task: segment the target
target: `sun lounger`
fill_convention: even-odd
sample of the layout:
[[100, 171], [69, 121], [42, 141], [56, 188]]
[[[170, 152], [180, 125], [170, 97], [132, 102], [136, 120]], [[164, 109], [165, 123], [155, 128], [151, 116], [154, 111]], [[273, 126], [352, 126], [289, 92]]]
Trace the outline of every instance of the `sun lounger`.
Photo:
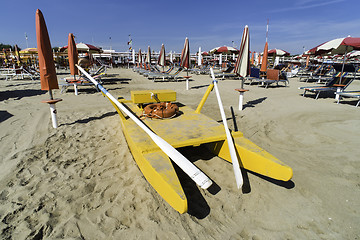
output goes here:
[[317, 65], [313, 65], [306, 68], [302, 69], [300, 69], [297, 75], [299, 78], [299, 82], [300, 80], [301, 82], [304, 77], [305, 79], [313, 75], [314, 74], [315, 74], [320, 70], [321, 66], [322, 65], [315, 66]]
[[[99, 91], [96, 87], [90, 80], [83, 76], [78, 76], [78, 78], [70, 77], [69, 77], [62, 79], [66, 82], [58, 84], [61, 86], [61, 93], [62, 93], [66, 92], [69, 87], [74, 87], [75, 96], [76, 95], [78, 95], [78, 87], [81, 86], [90, 86], [94, 87], [97, 91]], [[96, 78], [100, 83], [101, 81], [101, 77], [106, 73], [100, 73], [100, 74], [92, 76], [95, 80]]]
[[215, 79], [216, 78], [226, 79], [225, 78], [237, 77], [237, 76], [234, 72], [235, 67], [233, 66], [229, 66], [227, 69], [221, 72], [213, 74], [215, 75]]
[[[303, 87], [298, 88], [304, 90], [303, 97], [308, 92], [312, 92], [316, 94], [315, 99], [318, 99], [320, 93], [330, 93], [341, 92], [345, 90], [350, 84], [350, 83], [355, 79], [351, 77], [347, 77], [347, 72], [342, 74], [345, 76], [339, 77], [335, 77], [329, 82], [324, 86]], [[341, 83], [340, 81], [341, 78]]]
[[205, 65], [200, 68], [191, 69], [190, 72], [196, 74], [196, 75], [205, 74], [209, 74], [210, 72], [210, 65]]
[[179, 74], [182, 72], [183, 68], [179, 67], [181, 68], [179, 68], [173, 73], [169, 73], [171, 74], [167, 73], [153, 74], [148, 75], [148, 79], [152, 79], [154, 82], [157, 78], [158, 79], [166, 80], [164, 79], [171, 80], [169, 79], [177, 80], [179, 78]]
[[3, 76], [7, 79], [5, 80], [16, 78], [25, 79], [23, 78], [28, 77], [34, 80], [39, 77], [39, 73], [34, 70], [21, 66], [22, 67], [14, 68], [1, 68], [0, 71], [0, 76]]
[[154, 71], [150, 72], [145, 72], [144, 71], [143, 76], [147, 77], [153, 75], [166, 74], [170, 74], [174, 68], [174, 65], [172, 65], [165, 71], [160, 71], [155, 65], [154, 67]]
[[265, 86], [266, 89], [269, 85], [270, 85], [275, 83], [277, 87], [278, 85], [279, 87], [279, 83], [285, 83], [285, 85], [286, 87], [289, 82], [285, 74], [283, 74], [280, 70], [276, 69], [268, 69], [266, 73], [266, 79], [262, 79], [258, 80], [259, 84], [258, 86]]
[[250, 72], [250, 76], [245, 77], [244, 80], [244, 84], [247, 81], [251, 82], [249, 83], [250, 85], [254, 82], [258, 83], [258, 82], [260, 79], [260, 70], [261, 69], [257, 68], [252, 67]]
[[356, 107], [358, 107], [360, 103], [360, 91], [344, 91], [342, 92], [336, 92], [336, 95], [338, 95], [337, 99], [338, 99], [337, 103], [339, 104], [340, 100], [341, 102], [342, 97], [352, 98], [356, 98], [359, 99], [356, 105]]
[[306, 82], [313, 81], [315, 81], [319, 83], [322, 82], [327, 82], [332, 79], [332, 75], [336, 72], [332, 65], [324, 65], [318, 71], [307, 78], [306, 77]]

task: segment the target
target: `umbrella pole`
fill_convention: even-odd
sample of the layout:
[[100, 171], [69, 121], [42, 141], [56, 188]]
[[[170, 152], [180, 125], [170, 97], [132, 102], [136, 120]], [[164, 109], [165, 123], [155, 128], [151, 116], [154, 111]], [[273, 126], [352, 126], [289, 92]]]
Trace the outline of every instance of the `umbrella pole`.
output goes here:
[[51, 115], [53, 128], [57, 128], [58, 126], [57, 117], [56, 115], [57, 113], [55, 105], [58, 102], [63, 100], [61, 99], [55, 99], [54, 100], [53, 95], [51, 90], [49, 90], [50, 100], [45, 100], [41, 102], [46, 103], [48, 103], [50, 107], [50, 111]]
[[78, 95], [78, 91], [76, 83], [76, 75], [74, 75], [74, 81], [73, 82], [75, 95]]
[[346, 58], [347, 50], [347, 45], [346, 48], [344, 56], [342, 68], [341, 72], [340, 79], [339, 83], [341, 84], [343, 72]]
[[189, 90], [189, 79], [190, 77], [188, 73], [188, 68], [186, 72], [187, 73], [186, 80], [186, 90]]
[[[346, 48], [343, 61], [341, 73], [339, 83], [341, 85], [343, 74], [344, 68], [346, 57], [348, 47], [346, 45]], [[338, 94], [336, 94], [337, 93], [341, 91], [341, 87], [339, 86], [338, 85], [337, 90], [335, 94], [335, 99], [338, 101], [340, 100], [340, 95]]]

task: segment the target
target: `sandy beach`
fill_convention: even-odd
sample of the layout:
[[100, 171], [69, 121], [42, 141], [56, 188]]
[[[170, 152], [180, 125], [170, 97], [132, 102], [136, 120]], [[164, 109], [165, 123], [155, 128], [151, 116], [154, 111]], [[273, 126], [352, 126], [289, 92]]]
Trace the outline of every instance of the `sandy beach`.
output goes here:
[[[1, 239], [263, 239], [359, 239], [360, 200], [360, 108], [355, 108], [355, 101], [336, 103], [332, 97], [320, 97], [317, 101], [310, 94], [304, 98], [298, 87], [315, 84], [299, 82], [298, 78], [291, 78], [289, 86], [270, 87], [266, 89], [253, 85], [244, 85], [250, 91], [245, 93], [245, 109], [238, 112], [238, 92], [233, 90], [240, 87], [240, 80], [229, 80], [219, 81], [219, 87], [230, 129], [235, 129], [229, 106], [234, 108], [237, 127], [249, 139], [275, 156], [293, 169], [294, 175], [291, 181], [283, 183], [247, 171], [244, 190], [237, 190], [231, 164], [211, 154], [203, 147], [182, 149], [183, 153], [201, 169], [221, 188], [216, 194], [199, 188], [191, 182], [180, 179], [185, 186], [189, 205], [188, 213], [180, 214], [168, 205], [148, 183], [134, 161], [122, 132], [119, 116], [108, 100], [90, 86], [80, 88], [78, 97], [70, 87], [66, 93], [54, 90], [55, 97], [64, 99], [57, 105], [59, 128], [52, 129], [49, 107], [40, 101], [48, 99], [48, 94], [40, 89], [40, 80], [0, 80], [0, 223]], [[171, 89], [177, 91], [177, 101], [195, 109], [211, 81], [208, 75], [194, 75], [190, 84], [191, 89], [187, 91], [184, 82], [153, 82], [129, 69], [108, 69], [104, 87], [112, 94], [130, 99], [130, 90], [159, 89]], [[201, 112], [217, 121], [222, 121], [213, 91]], [[360, 81], [354, 81], [347, 90], [360, 89]], [[69, 75], [67, 70], [58, 71], [58, 80]]]

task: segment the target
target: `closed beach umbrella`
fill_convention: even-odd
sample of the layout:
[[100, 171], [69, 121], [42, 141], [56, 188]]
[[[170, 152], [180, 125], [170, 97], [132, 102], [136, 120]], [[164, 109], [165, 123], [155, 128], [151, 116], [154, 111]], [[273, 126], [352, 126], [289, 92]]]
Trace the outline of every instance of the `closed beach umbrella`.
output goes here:
[[18, 48], [17, 44], [16, 46], [15, 44], [15, 53], [17, 61], [17, 64], [20, 65], [21, 61], [20, 54]]
[[186, 37], [184, 45], [181, 56], [180, 61], [180, 67], [185, 68], [187, 69], [186, 74], [187, 72], [185, 79], [186, 77], [186, 90], [189, 90], [189, 80], [190, 76], [189, 75], [188, 70], [190, 67], [190, 56], [189, 41], [187, 37]]
[[162, 45], [159, 56], [158, 61], [159, 62], [157, 62], [159, 66], [163, 66], [164, 67], [166, 63], [165, 60], [165, 48], [163, 43]]
[[254, 65], [255, 53], [255, 51], [252, 52], [251, 65]]
[[236, 62], [234, 72], [239, 76], [244, 78], [245, 77], [248, 75], [249, 75], [249, 67], [250, 69], [249, 60], [249, 30], [247, 25], [246, 25], [243, 32], [240, 48], [239, 55]]
[[[234, 69], [235, 74], [243, 78], [244, 78], [249, 75], [250, 71], [249, 56], [250, 43], [249, 38], [249, 30], [247, 24], [244, 29], [240, 46], [240, 49], [238, 57], [235, 66], [235, 71]], [[244, 92], [248, 90], [243, 90], [243, 84], [244, 82], [242, 78], [241, 85], [241, 89], [236, 89], [238, 90], [240, 94], [239, 99], [239, 110], [243, 110], [243, 102]]]
[[197, 62], [198, 60], [198, 66], [201, 66], [202, 64], [202, 56], [201, 47], [199, 47], [198, 56]]
[[57, 124], [56, 111], [55, 104], [62, 99], [54, 99], [52, 93], [52, 89], [59, 89], [55, 68], [51, 45], [46, 25], [42, 12], [37, 8], [36, 15], [36, 29], [37, 45], [39, 66], [41, 87], [42, 90], [49, 90], [50, 100], [41, 101], [50, 105], [50, 109], [52, 120], [52, 124], [54, 128], [57, 128]]
[[7, 53], [5, 48], [3, 48], [4, 60], [5, 64], [9, 63], [8, 62], [8, 58]]
[[76, 66], [74, 65], [78, 63], [78, 54], [76, 46], [74, 39], [74, 35], [71, 33], [69, 33], [68, 38], [68, 56], [69, 64], [71, 75], [78, 75], [78, 70]]
[[310, 55], [307, 55], [306, 60], [306, 67], [308, 67], [310, 60]]
[[184, 68], [189, 69], [190, 67], [190, 56], [189, 41], [187, 37], [185, 40], [184, 47], [182, 51], [180, 62], [180, 66]]
[[266, 41], [265, 45], [262, 59], [261, 67], [260, 71], [262, 72], [266, 72], [267, 71], [267, 67], [268, 53], [268, 44]]
[[37, 45], [39, 65], [41, 85], [41, 90], [49, 90], [51, 95], [51, 89], [59, 89], [55, 68], [50, 40], [49, 37], [45, 21], [42, 12], [38, 9], [36, 12], [36, 27]]
[[151, 50], [149, 45], [148, 48], [148, 49], [145, 62], [151, 64]]
[[141, 49], [139, 49], [138, 55], [138, 59], [139, 67], [142, 67], [142, 56]]

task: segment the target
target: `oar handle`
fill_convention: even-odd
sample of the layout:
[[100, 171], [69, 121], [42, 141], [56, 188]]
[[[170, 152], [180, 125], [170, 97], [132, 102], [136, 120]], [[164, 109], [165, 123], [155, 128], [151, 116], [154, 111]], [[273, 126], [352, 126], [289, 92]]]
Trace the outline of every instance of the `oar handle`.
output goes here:
[[227, 124], [225, 113], [223, 106], [218, 88], [216, 79], [215, 78], [214, 73], [212, 68], [210, 68], [210, 71], [212, 76], [214, 87], [216, 94], [220, 111], [220, 112], [225, 130], [229, 149], [230, 155], [232, 162], [235, 178], [238, 189], [240, 189], [241, 188], [243, 184], [243, 180], [241, 172], [237, 155], [232, 137]]

